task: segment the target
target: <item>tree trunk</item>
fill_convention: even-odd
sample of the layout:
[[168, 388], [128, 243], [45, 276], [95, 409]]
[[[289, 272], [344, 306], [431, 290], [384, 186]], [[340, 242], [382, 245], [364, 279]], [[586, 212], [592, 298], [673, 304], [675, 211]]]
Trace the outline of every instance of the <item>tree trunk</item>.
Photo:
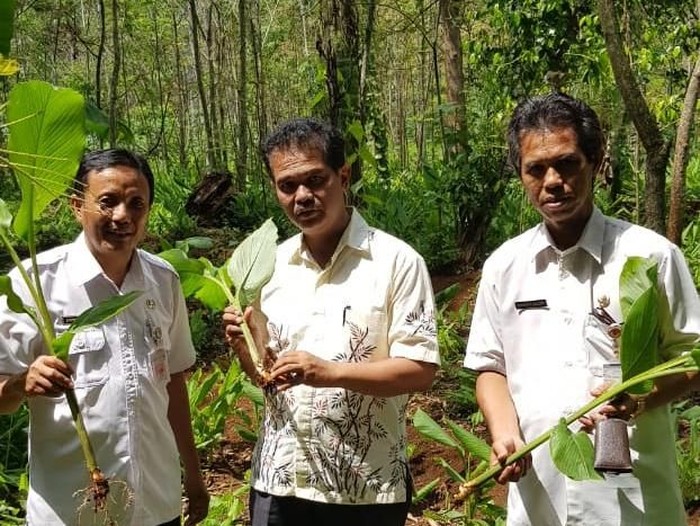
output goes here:
[[599, 0], [599, 15], [603, 36], [617, 86], [622, 96], [626, 110], [629, 114], [646, 153], [645, 176], [644, 225], [659, 233], [664, 234], [665, 176], [669, 155], [669, 145], [664, 139], [657, 123], [648, 106], [634, 75], [621, 38], [613, 0]]
[[187, 126], [188, 104], [187, 96], [184, 87], [186, 84], [181, 61], [178, 30], [177, 15], [172, 13], [175, 56], [175, 72], [178, 84], [177, 96], [178, 106], [178, 110], [176, 114], [178, 125], [178, 157], [180, 166], [185, 167], [187, 163]]
[[199, 32], [200, 26], [196, 6], [196, 0], [189, 0], [189, 4], [192, 23], [192, 34], [193, 56], [197, 85], [205, 131], [207, 150], [207, 162], [209, 171], [215, 166], [214, 149], [211, 124], [209, 116], [203, 77], [199, 43]]
[[98, 0], [98, 11], [100, 26], [99, 44], [96, 59], [95, 82], [95, 98], [96, 106], [101, 109], [101, 91], [102, 63], [104, 54], [106, 34], [105, 19], [105, 9], [104, 0]]
[[241, 191], [245, 188], [248, 151], [247, 105], [247, 37], [248, 15], [246, 9], [246, 2], [249, 0], [239, 0], [238, 5], [239, 33], [239, 58], [238, 93], [238, 121], [239, 126], [238, 137], [238, 147], [236, 167], [237, 178], [236, 179], [236, 190]]
[[459, 24], [462, 14], [462, 3], [458, 0], [440, 0], [440, 23], [442, 31], [443, 51], [445, 59], [446, 85], [446, 99], [451, 108], [445, 119], [445, 124], [453, 136], [445, 139], [449, 144], [448, 148], [451, 154], [455, 155], [466, 152], [467, 144], [465, 133], [466, 112], [464, 98], [464, 79], [461, 34]]
[[682, 233], [684, 226], [684, 201], [685, 179], [689, 153], [689, 142], [690, 134], [694, 121], [695, 108], [697, 104], [700, 81], [700, 55], [696, 62], [688, 84], [677, 131], [672, 166], [672, 177], [667, 237], [676, 244], [680, 246]]
[[109, 108], [109, 139], [110, 147], [114, 148], [117, 144], [117, 140], [118, 128], [117, 124], [118, 120], [117, 110], [118, 84], [120, 71], [121, 53], [119, 35], [119, 4], [118, 0], [112, 0], [112, 32], [113, 54], [113, 64], [110, 83]]

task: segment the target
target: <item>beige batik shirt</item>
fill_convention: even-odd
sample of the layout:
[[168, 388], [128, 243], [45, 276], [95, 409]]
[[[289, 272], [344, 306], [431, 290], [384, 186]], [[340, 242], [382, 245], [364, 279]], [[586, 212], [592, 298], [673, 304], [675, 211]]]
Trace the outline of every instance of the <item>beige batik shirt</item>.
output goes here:
[[[292, 350], [303, 350], [329, 361], [366, 362], [396, 357], [439, 364], [434, 311], [434, 300], [429, 276], [423, 259], [407, 244], [379, 230], [370, 227], [355, 210], [350, 222], [329, 264], [323, 269], [317, 265], [304, 245], [300, 234], [279, 245], [273, 278], [263, 291], [261, 307], [267, 317], [271, 348], [280, 353]], [[405, 418], [408, 395], [383, 398], [364, 395], [340, 388], [316, 388], [300, 385], [267, 399], [266, 412], [253, 460], [252, 484], [255, 489], [280, 496], [294, 496], [315, 501], [346, 504], [392, 503], [405, 501], [407, 472]]]

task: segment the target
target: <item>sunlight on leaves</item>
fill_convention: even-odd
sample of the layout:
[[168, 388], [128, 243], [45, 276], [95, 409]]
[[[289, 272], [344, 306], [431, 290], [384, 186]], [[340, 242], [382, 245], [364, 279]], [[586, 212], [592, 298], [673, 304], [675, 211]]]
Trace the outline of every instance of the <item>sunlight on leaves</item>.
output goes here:
[[82, 96], [74, 90], [54, 87], [47, 83], [38, 81], [31, 81], [15, 85], [9, 96], [7, 108], [7, 119], [10, 136], [8, 143], [9, 160], [23, 196], [22, 202], [15, 218], [14, 228], [18, 236], [26, 240], [30, 222], [35, 221], [50, 202], [64, 193], [75, 175], [80, 157], [85, 147], [84, 110], [84, 101]]
[[455, 449], [460, 449], [459, 444], [436, 422], [429, 415], [419, 408], [414, 414], [413, 419], [413, 425], [418, 432], [436, 442], [446, 445]]
[[11, 279], [8, 275], [2, 275], [0, 278], [0, 297], [7, 296], [7, 306], [13, 311], [17, 313], [28, 313], [20, 297], [13, 291]]

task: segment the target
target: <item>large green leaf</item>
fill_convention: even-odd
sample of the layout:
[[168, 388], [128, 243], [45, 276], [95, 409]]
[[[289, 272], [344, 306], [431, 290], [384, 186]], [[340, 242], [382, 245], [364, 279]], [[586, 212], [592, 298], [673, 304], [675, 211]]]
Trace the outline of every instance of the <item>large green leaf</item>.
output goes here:
[[582, 431], [573, 434], [567, 426], [563, 418], [553, 430], [550, 442], [550, 454], [553, 461], [558, 470], [571, 479], [579, 481], [584, 480], [597, 480], [603, 478], [594, 470], [594, 449], [589, 435]]
[[127, 308], [142, 295], [142, 291], [133, 291], [126, 294], [113, 296], [86, 310], [78, 316], [76, 320], [70, 325], [68, 329], [53, 341], [52, 346], [52, 350], [55, 355], [64, 360], [67, 358], [70, 344], [76, 333], [80, 330], [101, 324], [115, 316]]
[[623, 318], [626, 322], [628, 316], [629, 310], [636, 299], [650, 287], [656, 285], [657, 281], [657, 262], [652, 258], [646, 258], [635, 256], [631, 256], [626, 260], [619, 278], [620, 304]]
[[2, 275], [0, 278], [0, 297], [4, 295], [7, 296], [7, 304], [9, 309], [17, 313], [28, 313], [28, 312], [22, 300], [14, 291], [12, 287], [12, 282], [10, 277], [6, 275]]
[[10, 49], [14, 23], [14, 13], [16, 5], [16, 0], [0, 0], [0, 55], [8, 56], [10, 53]]
[[48, 82], [31, 81], [17, 84], [10, 93], [7, 108], [7, 119], [10, 137], [8, 142], [9, 160], [22, 192], [22, 202], [15, 218], [14, 228], [18, 236], [26, 240], [30, 223], [38, 218], [48, 203], [63, 194], [75, 175], [79, 161], [85, 147], [85, 118], [83, 97], [74, 90], [53, 88]]
[[449, 419], [446, 419], [445, 422], [454, 436], [456, 437], [466, 451], [485, 461], [490, 461], [491, 455], [491, 448], [487, 442], [473, 434]]
[[227, 299], [223, 284], [211, 274], [211, 264], [203, 258], [197, 259], [189, 258], [183, 250], [177, 248], [162, 252], [158, 255], [169, 262], [179, 274], [185, 297], [195, 297], [207, 307], [214, 310], [221, 310], [227, 305]]
[[[657, 287], [654, 283], [636, 299], [629, 310], [624, 323], [620, 344], [620, 358], [623, 381], [646, 371], [658, 364], [659, 330], [658, 322], [659, 308], [659, 303]], [[649, 380], [630, 387], [629, 393], [642, 394], [649, 392], [653, 387], [653, 380]]]
[[413, 419], [413, 425], [419, 433], [436, 442], [446, 445], [460, 451], [460, 445], [436, 422], [426, 413], [419, 408], [414, 414]]
[[242, 308], [253, 303], [259, 295], [262, 288], [271, 278], [274, 270], [276, 252], [277, 228], [272, 220], [268, 219], [259, 228], [244, 239], [234, 251], [227, 265], [227, 271], [236, 289], [236, 294]]
[[691, 354], [697, 365], [700, 369], [700, 346], [698, 347], [697, 347], [691, 351]]

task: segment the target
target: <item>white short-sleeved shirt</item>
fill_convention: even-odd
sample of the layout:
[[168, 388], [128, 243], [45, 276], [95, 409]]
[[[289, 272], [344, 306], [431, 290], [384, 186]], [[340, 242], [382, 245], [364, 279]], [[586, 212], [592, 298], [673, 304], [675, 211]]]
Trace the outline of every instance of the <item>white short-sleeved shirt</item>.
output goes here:
[[[484, 265], [466, 351], [465, 366], [478, 371], [496, 371], [506, 376], [525, 440], [529, 442], [591, 399], [590, 390], [603, 382], [603, 365], [617, 360], [613, 340], [608, 334], [608, 327], [591, 314], [599, 299], [606, 295], [611, 301], [606, 310], [620, 322], [619, 275], [628, 256], [655, 257], [659, 263], [659, 280], [668, 295], [676, 331], [663, 335], [664, 360], [682, 351], [700, 335], [700, 300], [682, 255], [678, 248], [666, 239], [647, 229], [604, 216], [595, 208], [577, 245], [562, 252], [554, 248], [545, 226], [542, 224], [507, 242], [494, 252]], [[686, 523], [678, 481], [675, 456], [675, 435], [666, 406], [644, 413], [630, 432], [634, 474], [607, 476], [604, 482], [576, 482], [566, 478], [553, 465], [546, 445], [533, 452], [533, 469], [520, 482], [509, 485], [508, 525], [581, 525], [600, 526], [613, 525], [678, 526]]]
[[[181, 505], [181, 481], [178, 449], [167, 416], [169, 399], [166, 387], [172, 373], [184, 371], [194, 363], [195, 355], [190, 335], [186, 307], [177, 274], [166, 262], [141, 250], [136, 253], [120, 290], [104, 275], [81, 234], [74, 243], [55, 248], [38, 255], [40, 277], [51, 317], [57, 334], [61, 333], [77, 315], [106, 298], [136, 290], [143, 291], [142, 296], [126, 310], [100, 326], [87, 329], [77, 334], [70, 347], [69, 362], [74, 369], [75, 392], [100, 469], [113, 481], [110, 488], [111, 512], [118, 525], [154, 526], [179, 516]], [[27, 507], [27, 524], [39, 526], [79, 524], [79, 514], [88, 522], [93, 511], [89, 504], [81, 509], [83, 496], [74, 494], [89, 484], [85, 463], [65, 396], [55, 398], [36, 397], [29, 400], [30, 420], [29, 444], [30, 486]], [[10, 312], [3, 297], [0, 301], [0, 374], [21, 374], [45, 349], [35, 327], [28, 317]], [[29, 296], [15, 268], [11, 273], [14, 290], [29, 304]], [[125, 503], [127, 485], [131, 495], [131, 505]]]
[[[278, 247], [275, 271], [270, 283], [263, 289], [261, 308], [267, 317], [271, 348], [280, 353], [290, 350], [303, 350], [327, 360], [347, 362], [361, 362], [397, 357], [439, 364], [434, 313], [434, 299], [427, 269], [421, 257], [407, 244], [379, 230], [369, 227], [357, 212], [353, 211], [351, 220], [329, 264], [323, 270], [316, 264], [298, 234]], [[315, 501], [345, 504], [367, 504], [405, 502], [407, 463], [406, 456], [405, 414], [408, 395], [378, 398], [338, 388], [314, 388], [300, 384], [281, 394], [268, 397], [264, 421], [253, 459], [252, 485], [257, 490], [280, 496], [294, 496]]]

